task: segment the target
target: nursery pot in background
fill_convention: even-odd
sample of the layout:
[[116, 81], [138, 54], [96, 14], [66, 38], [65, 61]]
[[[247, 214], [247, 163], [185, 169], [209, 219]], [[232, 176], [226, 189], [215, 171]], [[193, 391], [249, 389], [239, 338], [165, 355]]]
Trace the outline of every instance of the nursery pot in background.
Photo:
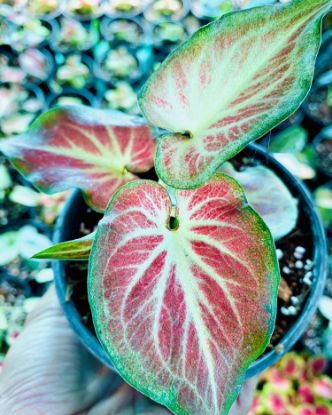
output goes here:
[[332, 153], [332, 125], [323, 129], [320, 133], [313, 141], [313, 145], [315, 160], [315, 164], [322, 174], [328, 178], [332, 178], [332, 161], [331, 157]]
[[59, 105], [57, 101], [61, 98], [71, 97], [72, 98], [77, 98], [81, 100], [83, 105], [88, 105], [92, 107], [98, 107], [98, 101], [96, 97], [88, 90], [84, 88], [79, 90], [72, 88], [64, 87], [61, 93], [51, 93], [48, 97], [46, 104], [48, 109], [49, 108], [55, 105]]
[[[309, 193], [300, 181], [263, 149], [255, 145], [250, 145], [239, 155], [244, 159], [252, 159], [256, 162], [272, 169], [283, 181], [293, 195], [298, 199], [300, 210], [299, 220], [306, 220], [309, 231], [311, 258], [314, 265], [312, 272], [312, 284], [308, 295], [303, 305], [302, 311], [296, 318], [288, 330], [273, 349], [267, 351], [250, 366], [247, 372], [247, 377], [253, 376], [261, 372], [278, 361], [284, 353], [290, 350], [302, 335], [310, 321], [317, 307], [319, 299], [323, 291], [327, 268], [327, 261], [326, 244], [323, 227], [315, 210], [313, 202]], [[102, 362], [114, 370], [113, 364], [99, 342], [95, 334], [84, 325], [76, 304], [73, 300], [71, 294], [73, 288], [67, 282], [71, 275], [67, 275], [66, 264], [56, 260], [53, 264], [55, 275], [55, 282], [59, 298], [64, 311], [72, 327], [84, 345]], [[94, 215], [96, 223], [101, 216], [93, 213], [85, 207], [80, 191], [73, 191], [57, 221], [54, 236], [54, 242], [57, 243], [78, 237], [77, 233], [81, 223], [82, 212], [86, 211], [88, 216]], [[83, 288], [87, 285], [84, 281]]]

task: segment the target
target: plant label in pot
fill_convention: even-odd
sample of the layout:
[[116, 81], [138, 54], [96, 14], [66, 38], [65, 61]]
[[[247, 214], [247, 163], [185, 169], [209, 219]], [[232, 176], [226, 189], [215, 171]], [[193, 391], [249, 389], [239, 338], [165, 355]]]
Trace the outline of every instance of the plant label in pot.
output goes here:
[[[25, 135], [4, 140], [0, 148], [18, 170], [40, 190], [51, 193], [71, 188], [82, 189], [88, 206], [105, 214], [97, 226], [96, 233], [83, 241], [72, 241], [73, 257], [80, 257], [79, 244], [83, 244], [81, 259], [86, 258], [89, 250], [88, 293], [96, 333], [113, 365], [123, 379], [147, 396], [164, 405], [175, 414], [220, 415], [228, 413], [239, 392], [249, 366], [264, 352], [274, 330], [280, 275], [273, 235], [264, 221], [265, 206], [261, 211], [262, 218], [250, 205], [244, 189], [252, 183], [240, 173], [217, 173], [222, 164], [295, 112], [306, 96], [311, 86], [320, 39], [322, 17], [332, 8], [332, 0], [295, 0], [290, 4], [261, 7], [228, 14], [199, 30], [168, 57], [150, 77], [140, 92], [138, 101], [146, 120], [117, 113], [80, 107], [55, 108], [39, 118]], [[273, 231], [276, 240], [289, 231], [297, 220], [296, 203], [281, 185], [276, 186], [293, 215]], [[136, 178], [152, 168], [154, 164], [160, 182]], [[48, 250], [49, 257], [65, 258], [68, 245]], [[259, 210], [263, 203], [251, 203]]]

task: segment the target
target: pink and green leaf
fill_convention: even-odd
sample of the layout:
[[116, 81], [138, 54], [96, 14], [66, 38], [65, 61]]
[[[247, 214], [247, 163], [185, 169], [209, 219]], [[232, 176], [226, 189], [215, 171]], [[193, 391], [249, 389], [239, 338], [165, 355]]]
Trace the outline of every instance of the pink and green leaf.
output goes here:
[[83, 190], [86, 200], [90, 206], [99, 211], [104, 210], [112, 194], [125, 183], [137, 179], [136, 173], [145, 172], [153, 166], [155, 143], [150, 128], [142, 118], [126, 115], [116, 111], [100, 110], [82, 106], [69, 106], [67, 107], [55, 107], [38, 118], [28, 131], [22, 135], [1, 141], [0, 149], [11, 161], [14, 166], [31, 182], [39, 189], [46, 193], [54, 193], [71, 188], [79, 188]]
[[298, 201], [292, 195], [285, 184], [282, 181], [274, 172], [266, 167], [262, 166], [247, 167], [241, 171], [237, 171], [230, 162], [226, 162], [221, 166], [220, 171], [236, 179], [244, 189], [249, 203], [263, 219], [270, 230], [275, 240], [282, 238], [293, 230], [296, 225], [298, 217]]
[[59, 243], [48, 248], [38, 253], [33, 256], [34, 259], [46, 259], [69, 260], [88, 260], [89, 258], [91, 249], [95, 234], [95, 232], [78, 239]]
[[262, 136], [293, 113], [305, 98], [312, 83], [315, 61], [320, 44], [322, 16], [332, 7], [332, 0], [294, 0], [290, 4], [267, 6], [228, 14], [197, 31], [192, 37], [173, 52], [150, 77], [139, 95], [139, 104], [144, 114], [151, 124], [166, 130], [166, 134], [159, 137], [155, 164], [158, 175], [168, 185], [183, 189], [198, 187], [208, 180], [222, 163], [236, 154], [248, 144]]
[[98, 227], [90, 256], [88, 283], [89, 300], [98, 337], [119, 372], [127, 382], [144, 394], [167, 407], [174, 413], [180, 415], [225, 415], [238, 395], [247, 367], [265, 350], [274, 329], [277, 295], [280, 278], [273, 240], [269, 230], [255, 211], [248, 205], [242, 189], [234, 179], [219, 173], [203, 186], [195, 190], [178, 190], [175, 195], [176, 207], [164, 187], [155, 182], [142, 180], [126, 184], [114, 194]]
[[327, 376], [323, 376], [313, 382], [313, 390], [318, 396], [326, 399], [332, 401], [332, 379]]

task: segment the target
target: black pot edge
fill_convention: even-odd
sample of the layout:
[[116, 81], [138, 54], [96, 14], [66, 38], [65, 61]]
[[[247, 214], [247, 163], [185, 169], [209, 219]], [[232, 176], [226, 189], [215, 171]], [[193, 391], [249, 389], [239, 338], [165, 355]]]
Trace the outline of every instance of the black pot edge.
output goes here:
[[[100, 32], [103, 39], [108, 42], [112, 46], [116, 47], [123, 44], [125, 45], [132, 45], [137, 48], [143, 43], [147, 43], [147, 33], [148, 31], [145, 24], [135, 17], [127, 17], [125, 18], [121, 17], [117, 17], [113, 18], [108, 16], [104, 16], [101, 20], [100, 27]], [[107, 29], [109, 24], [118, 20], [127, 20], [136, 24], [140, 28], [142, 36], [144, 42], [141, 41], [134, 44], [126, 43], [128, 42], [115, 41], [109, 34]]]
[[[83, 98], [87, 100], [89, 104], [87, 105], [90, 105], [95, 108], [99, 106], [98, 98], [91, 92], [87, 89], [85, 88], [77, 89], [69, 87], [64, 87], [61, 92], [57, 93], [50, 93], [47, 99], [46, 100], [46, 109], [49, 109], [55, 105], [54, 101], [58, 98], [65, 95], [71, 95]], [[82, 104], [85, 105], [87, 104]]]
[[[301, 337], [318, 306], [318, 301], [323, 292], [327, 273], [327, 248], [324, 229], [316, 210], [310, 194], [306, 187], [275, 159], [259, 146], [255, 145], [249, 145], [246, 150], [252, 155], [259, 156], [260, 160], [264, 161], [269, 160], [272, 165], [274, 170], [282, 177], [293, 192], [296, 190], [301, 197], [307, 208], [311, 213], [310, 217], [312, 226], [315, 249], [315, 254], [313, 259], [315, 264], [320, 264], [315, 268], [314, 281], [310, 294], [302, 313], [292, 327], [287, 333], [279, 344], [278, 353], [275, 349], [268, 353], [251, 364], [246, 373], [247, 379], [260, 373], [278, 361]], [[94, 356], [98, 358], [101, 362], [115, 370], [107, 354], [101, 346], [97, 338], [82, 324], [79, 314], [72, 301], [66, 301], [66, 295], [67, 287], [65, 277], [63, 261], [55, 261], [52, 263], [55, 276], [55, 284], [60, 302], [66, 316], [71, 326], [82, 342]], [[80, 202], [82, 198], [79, 190], [75, 190], [67, 201], [56, 223], [53, 240], [56, 243], [63, 241], [63, 230], [66, 225], [66, 218], [69, 216], [74, 204]]]
[[[311, 227], [313, 232], [314, 252], [313, 263], [317, 264], [314, 270], [314, 282], [302, 313], [281, 341], [277, 350], [275, 349], [255, 361], [248, 369], [246, 375], [247, 378], [254, 376], [276, 363], [283, 355], [287, 353], [303, 334], [314, 314], [318, 306], [318, 301], [323, 293], [327, 274], [327, 246], [324, 228], [309, 191], [303, 183], [289, 172], [283, 165], [276, 160], [273, 156], [269, 155], [274, 169], [286, 183], [293, 192], [296, 190], [310, 213]], [[263, 149], [256, 145], [250, 145], [250, 152], [256, 155], [260, 154], [262, 161], [267, 154]]]
[[[52, 267], [54, 271], [54, 280], [57, 293], [60, 303], [70, 325], [79, 338], [82, 344], [99, 360], [108, 367], [113, 368], [107, 354], [101, 346], [97, 338], [82, 324], [80, 315], [73, 302], [67, 300], [67, 285], [65, 277], [64, 263], [61, 261], [52, 261]], [[58, 243], [63, 240], [62, 236], [63, 232], [63, 228], [66, 224], [66, 217], [69, 215], [73, 205], [78, 204], [77, 201], [81, 202], [81, 194], [79, 190], [74, 190], [66, 202], [57, 220], [54, 231], [53, 238], [54, 243]]]

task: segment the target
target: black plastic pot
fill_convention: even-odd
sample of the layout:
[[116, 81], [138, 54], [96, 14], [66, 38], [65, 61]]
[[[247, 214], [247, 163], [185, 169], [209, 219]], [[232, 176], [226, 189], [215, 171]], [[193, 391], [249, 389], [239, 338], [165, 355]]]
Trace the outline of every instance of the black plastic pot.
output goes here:
[[327, 91], [328, 85], [318, 85], [317, 82], [311, 90], [303, 106], [305, 113], [310, 120], [314, 123], [321, 128], [325, 126], [330, 125], [332, 122], [329, 115], [328, 117], [324, 117], [324, 114], [315, 114], [316, 109], [321, 106], [323, 102], [327, 96]]
[[[255, 361], [249, 368], [247, 372], [247, 378], [261, 372], [278, 361], [284, 353], [290, 350], [303, 333], [310, 321], [317, 307], [319, 299], [323, 291], [327, 269], [327, 261], [326, 244], [323, 227], [315, 210], [310, 194], [303, 184], [290, 173], [270, 155], [260, 147], [252, 145], [247, 147], [242, 154], [251, 157], [272, 169], [285, 183], [293, 194], [299, 199], [299, 203], [310, 225], [312, 236], [312, 247], [313, 255], [312, 259], [315, 265], [313, 272], [313, 282], [309, 296], [306, 301], [303, 311], [294, 324], [284, 337], [276, 348]], [[59, 298], [64, 311], [72, 327], [84, 345], [104, 364], [114, 369], [111, 361], [97, 339], [83, 324], [73, 301], [67, 299], [68, 286], [64, 262], [57, 261], [53, 263], [55, 275], [55, 282]], [[79, 191], [75, 191], [69, 199], [57, 222], [54, 235], [54, 242], [58, 243], [72, 238], [79, 224], [78, 212], [82, 209], [83, 199]]]
[[57, 52], [61, 53], [65, 55], [75, 53], [87, 51], [94, 47], [97, 43], [99, 39], [99, 30], [98, 32], [99, 22], [95, 20], [89, 22], [80, 22], [89, 33], [89, 37], [88, 41], [83, 44], [79, 46], [73, 46], [69, 45], [63, 46], [59, 45], [59, 38], [61, 30], [62, 20], [63, 19], [75, 21], [72, 17], [64, 16], [59, 20], [56, 36], [53, 36], [52, 40], [50, 41], [50, 45], [53, 51], [57, 53]]
[[190, 3], [190, 10], [193, 15], [197, 18], [206, 22], [219, 18], [223, 13], [221, 11], [218, 7], [219, 6], [214, 4], [217, 2], [213, 2], [210, 6], [207, 1], [203, 7], [202, 8], [199, 1], [195, 0], [191, 0]]
[[[136, 106], [128, 107], [121, 107], [121, 105], [117, 106], [116, 105], [112, 105], [107, 101], [106, 96], [108, 90], [111, 90], [117, 87], [119, 85], [109, 85], [107, 88], [105, 84], [104, 83], [103, 87], [99, 88], [97, 96], [98, 100], [98, 108], [112, 109], [130, 113], [131, 114], [135, 114], [139, 113], [137, 102], [136, 98], [135, 97]], [[135, 91], [139, 91], [141, 87], [141, 83], [137, 83], [132, 85], [128, 85]], [[123, 83], [125, 82], [124, 80]]]
[[[55, 68], [55, 64], [53, 56], [49, 51], [48, 49], [44, 48], [38, 48], [39, 52], [41, 52], [44, 56], [46, 60], [47, 64], [46, 70], [44, 78], [38, 78], [32, 75], [34, 74], [32, 73], [27, 74], [28, 83], [29, 82], [36, 84], [40, 84], [53, 77], [54, 76]], [[30, 49], [34, 49], [36, 48], [32, 48]]]
[[73, 12], [67, 8], [69, 8], [68, 0], [67, 2], [66, 0], [65, 5], [63, 12], [63, 15], [83, 22], [89, 21], [94, 19], [98, 19], [103, 13], [103, 8], [101, 3], [100, 2], [99, 7], [98, 9], [95, 13], [89, 14], [82, 14]]
[[[29, 92], [29, 98], [35, 98], [40, 104], [39, 108], [35, 111], [24, 109], [23, 107], [27, 100], [23, 100], [19, 102], [19, 108], [17, 112], [22, 113], [20, 112], [28, 113], [33, 115], [33, 117], [30, 123], [31, 124], [36, 118], [40, 113], [42, 111], [45, 109], [45, 97], [41, 89], [37, 85], [30, 83], [25, 83], [19, 87], [26, 92]], [[6, 137], [10, 133], [1, 129], [2, 128], [0, 125], [0, 136], [1, 138], [1, 134]], [[4, 83], [1, 85], [6, 85], [4, 86], [11, 85], [8, 83]], [[21, 133], [24, 131], [15, 131], [15, 133]]]
[[[11, 42], [11, 47], [19, 53], [23, 50], [30, 48], [38, 48], [46, 46], [46, 45], [51, 43], [53, 38], [58, 35], [57, 34], [59, 29], [58, 26], [57, 20], [54, 19], [50, 20], [39, 19], [41, 23], [42, 21], [43, 26], [44, 26], [50, 30], [50, 35], [42, 39], [38, 44], [38, 42], [31, 44], [27, 44], [26, 45], [22, 39], [16, 43]], [[15, 30], [19, 30], [20, 25], [15, 25]]]
[[131, 84], [134, 84], [142, 80], [149, 70], [151, 66], [152, 56], [152, 50], [149, 45], [145, 45], [135, 50], [126, 46], [122, 45], [118, 47], [123, 47], [129, 51], [137, 62], [137, 72], [130, 76], [124, 77], [118, 77], [109, 73], [104, 67], [104, 64], [108, 54], [112, 49], [104, 50], [100, 55], [96, 56], [95, 61], [93, 65], [93, 73], [96, 78], [101, 80], [108, 84], [113, 85], [120, 81], [125, 81]]
[[[0, 47], [0, 57], [1, 61], [7, 60], [6, 64], [11, 67], [15, 67], [15, 69], [20, 69], [17, 60], [18, 54], [7, 45], [4, 45]], [[4, 76], [2, 72], [0, 78], [0, 83], [2, 84], [17, 83], [21, 84], [25, 79], [26, 75], [22, 70], [22, 79], [16, 78], [9, 78], [5, 76]], [[12, 76], [13, 71], [10, 71], [10, 75]], [[1, 65], [2, 67], [2, 62]]]
[[[166, 56], [170, 52], [181, 43], [189, 36], [187, 32], [186, 27], [181, 24], [182, 23], [172, 22], [161, 22], [156, 24], [155, 24], [152, 30], [152, 33], [153, 45], [156, 50], [160, 50], [162, 54]], [[175, 41], [168, 39], [161, 39], [158, 32], [161, 30], [163, 25], [165, 25], [166, 24], [170, 24], [178, 26], [183, 29], [183, 38], [174, 40]]]
[[[320, 157], [319, 147], [323, 141], [331, 143], [331, 147], [332, 145], [332, 126], [323, 129], [318, 136], [317, 135], [313, 141], [313, 147], [315, 154], [315, 163], [320, 172], [321, 173], [327, 178], [331, 179], [332, 177], [332, 169], [330, 168], [326, 165], [324, 166]], [[329, 158], [329, 162], [328, 165], [332, 165], [332, 161], [330, 157], [332, 158], [332, 151], [330, 154], [327, 150], [327, 152], [324, 152], [321, 154]]]
[[[27, 4], [24, 12], [31, 16], [33, 18], [37, 18], [45, 20], [52, 20], [56, 18], [63, 13], [64, 8], [65, 4], [65, 0], [61, 0], [56, 8], [51, 12], [42, 14], [38, 14], [34, 13], [30, 10], [29, 9]], [[30, 1], [33, 2], [33, 0]]]
[[73, 86], [68, 82], [64, 82], [61, 85], [57, 79], [57, 72], [60, 68], [66, 61], [70, 54], [64, 55], [58, 52], [55, 59], [57, 68], [54, 72], [54, 79], [49, 79], [47, 83], [49, 88], [51, 92], [56, 93], [61, 93], [68, 88], [72, 88], [79, 91], [85, 89], [92, 87], [96, 82], [93, 72], [94, 62], [92, 58], [88, 55], [84, 54], [73, 53], [72, 55], [79, 55], [81, 63], [85, 65], [89, 70], [89, 75], [83, 88], [77, 88]]
[[146, 1], [142, 0], [140, 3], [134, 10], [130, 11], [126, 11], [112, 10], [113, 9], [109, 6], [112, 6], [112, 0], [105, 0], [104, 5], [104, 14], [107, 16], [111, 18], [132, 18], [137, 16], [143, 12], [149, 4], [150, 0]]
[[98, 99], [89, 91], [85, 89], [81, 89], [79, 90], [72, 88], [64, 88], [61, 93], [57, 93], [51, 94], [48, 96], [46, 104], [48, 109], [49, 108], [55, 105], [56, 105], [56, 100], [61, 97], [65, 97], [67, 96], [80, 98], [83, 102], [84, 105], [86, 105], [94, 107], [98, 107]]
[[[130, 48], [138, 48], [141, 44], [145, 44], [147, 40], [146, 37], [146, 32], [143, 24], [145, 23], [136, 18], [116, 18], [104, 17], [101, 22], [100, 29], [102, 35], [104, 39], [108, 41], [111, 45], [115, 47], [123, 44]], [[111, 31], [110, 29], [110, 25], [117, 22], [117, 21], [121, 22], [122, 21], [126, 21], [137, 27], [139, 32], [139, 36], [135, 42], [130, 42], [126, 40], [121, 39], [117, 39]]]
[[[38, 78], [34, 76], [33, 72], [27, 73], [24, 67], [23, 68], [20, 62], [20, 59], [22, 55], [18, 53], [13, 50], [9, 50], [5, 48], [1, 48], [0, 56], [5, 56], [8, 60], [9, 65], [15, 68], [20, 69], [24, 72], [25, 77], [24, 78], [24, 82], [29, 82], [35, 84], [39, 84], [52, 77], [54, 72], [55, 66], [53, 57], [51, 53], [47, 49], [43, 48], [38, 48], [38, 51], [42, 54], [46, 61], [45, 76], [44, 78]], [[24, 52], [31, 50], [37, 50], [37, 48], [27, 48]]]
[[32, 83], [27, 83], [24, 85], [24, 89], [27, 91], [31, 91], [29, 92], [36, 97], [36, 98], [40, 103], [41, 104], [40, 109], [35, 115], [35, 119], [40, 113], [40, 112], [44, 110], [46, 104], [45, 96], [41, 88], [36, 85]]
[[158, 16], [153, 13], [153, 8], [156, 2], [151, 2], [148, 6], [144, 11], [144, 18], [148, 21], [152, 22], [153, 23], [158, 23], [162, 21], [176, 22], [180, 21], [185, 18], [188, 14], [190, 10], [189, 0], [182, 0], [182, 7], [178, 13], [174, 15], [170, 16], [164, 16], [160, 15]]

